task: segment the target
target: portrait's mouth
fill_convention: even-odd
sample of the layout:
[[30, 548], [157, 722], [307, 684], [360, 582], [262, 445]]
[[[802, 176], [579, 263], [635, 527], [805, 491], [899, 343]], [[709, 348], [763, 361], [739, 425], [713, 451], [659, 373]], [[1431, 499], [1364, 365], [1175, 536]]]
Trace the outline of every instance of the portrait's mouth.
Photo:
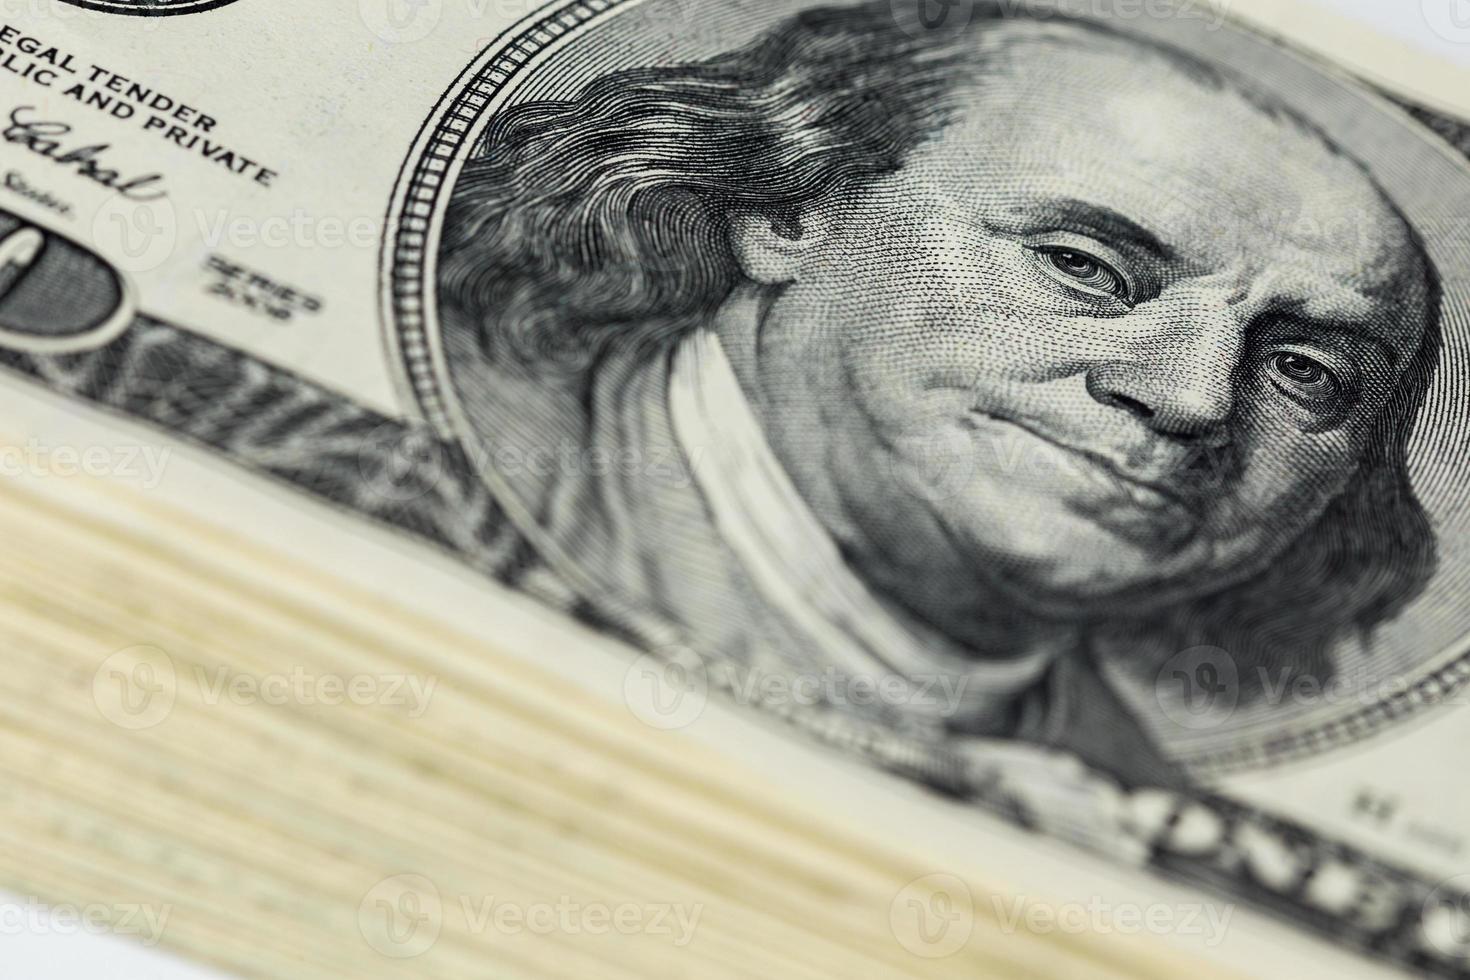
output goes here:
[[1121, 535], [1155, 547], [1175, 547], [1194, 534], [1202, 519], [1199, 507], [1172, 489], [1126, 473], [1112, 460], [1101, 454], [1069, 444], [1028, 421], [974, 409], [973, 414], [990, 425], [1024, 433], [1027, 438], [1044, 444], [1068, 462], [1057, 467], [1057, 472], [1076, 475], [1089, 491], [1084, 496], [1066, 500], [1071, 509]]

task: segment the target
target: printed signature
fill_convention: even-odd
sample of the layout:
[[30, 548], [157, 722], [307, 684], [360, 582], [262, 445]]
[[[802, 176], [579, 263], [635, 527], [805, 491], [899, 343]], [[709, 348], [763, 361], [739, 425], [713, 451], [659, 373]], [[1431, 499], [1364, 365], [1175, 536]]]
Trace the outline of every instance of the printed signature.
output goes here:
[[0, 134], [5, 142], [19, 145], [59, 165], [74, 168], [76, 173], [116, 192], [125, 198], [136, 201], [149, 201], [167, 197], [167, 191], [159, 187], [164, 177], [156, 172], [126, 179], [119, 170], [102, 165], [102, 158], [112, 145], [104, 143], [67, 148], [65, 142], [59, 138], [72, 133], [72, 126], [63, 122], [21, 118], [23, 113], [35, 113], [35, 107], [21, 105], [10, 113], [10, 124]]

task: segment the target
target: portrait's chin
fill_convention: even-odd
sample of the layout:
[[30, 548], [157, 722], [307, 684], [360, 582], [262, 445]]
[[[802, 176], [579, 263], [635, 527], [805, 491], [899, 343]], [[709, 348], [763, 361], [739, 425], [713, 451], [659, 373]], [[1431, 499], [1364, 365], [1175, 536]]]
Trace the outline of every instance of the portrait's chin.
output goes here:
[[[1139, 613], [1177, 598], [1179, 580], [1171, 580], [1170, 570], [1189, 568], [1205, 555], [1185, 540], [1174, 553], [1161, 554], [1154, 542], [1168, 530], [1148, 526], [1146, 516], [1113, 514], [1102, 521], [1081, 511], [1064, 498], [1042, 496], [1028, 491], [1004, 507], [985, 507], [979, 512], [950, 515], [949, 528], [962, 532], [988, 568], [993, 569], [1001, 589], [1034, 614], [1050, 618], [1070, 618]], [[992, 502], [1002, 501], [1009, 495], [997, 490]]]
[[937, 492], [931, 479], [926, 500], [948, 543], [968, 553], [953, 558], [976, 569], [1005, 596], [1038, 617], [1071, 619], [1102, 615], [1141, 614], [1201, 590], [1219, 556], [1199, 514], [1128, 486], [1109, 474], [1093, 472], [1086, 466], [1068, 465], [1049, 470], [1003, 467], [972, 472]]

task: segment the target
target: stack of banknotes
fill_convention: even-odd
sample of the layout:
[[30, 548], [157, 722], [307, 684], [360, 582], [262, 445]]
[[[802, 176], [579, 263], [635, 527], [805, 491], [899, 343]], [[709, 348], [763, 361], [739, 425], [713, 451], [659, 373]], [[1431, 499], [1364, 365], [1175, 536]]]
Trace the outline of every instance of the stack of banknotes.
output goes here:
[[8, 934], [97, 933], [245, 978], [1470, 976], [1470, 163], [1470, 9], [1452, 0], [1404, 4], [1436, 49], [1303, 0], [25, 0], [0, 9], [0, 542], [0, 976]]

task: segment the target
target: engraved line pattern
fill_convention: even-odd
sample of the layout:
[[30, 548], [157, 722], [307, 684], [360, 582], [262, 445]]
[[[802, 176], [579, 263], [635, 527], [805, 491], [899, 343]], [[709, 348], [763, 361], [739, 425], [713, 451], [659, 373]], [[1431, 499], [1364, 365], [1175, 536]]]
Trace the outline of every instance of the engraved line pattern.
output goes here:
[[[464, 151], [465, 136], [499, 89], [535, 55], [553, 40], [625, 0], [580, 0], [542, 19], [507, 44], [453, 100], [437, 124], [421, 158], [413, 164], [393, 246], [391, 308], [384, 313], [400, 339], [403, 362], [415, 401], [430, 424], [447, 439], [453, 436], [450, 415], [431, 360], [423, 298], [432, 286], [428, 273], [432, 257], [426, 256], [426, 244], [434, 213], [445, 190], [444, 175], [452, 158]], [[1426, 707], [1437, 704], [1470, 682], [1469, 652], [1419, 680], [1408, 689], [1344, 717], [1301, 731], [1277, 736], [1259, 744], [1194, 755], [1180, 760], [1202, 775], [1222, 775], [1245, 769], [1274, 767], [1324, 751], [1356, 743]], [[1392, 100], [1470, 158], [1470, 127], [1390, 96]]]

